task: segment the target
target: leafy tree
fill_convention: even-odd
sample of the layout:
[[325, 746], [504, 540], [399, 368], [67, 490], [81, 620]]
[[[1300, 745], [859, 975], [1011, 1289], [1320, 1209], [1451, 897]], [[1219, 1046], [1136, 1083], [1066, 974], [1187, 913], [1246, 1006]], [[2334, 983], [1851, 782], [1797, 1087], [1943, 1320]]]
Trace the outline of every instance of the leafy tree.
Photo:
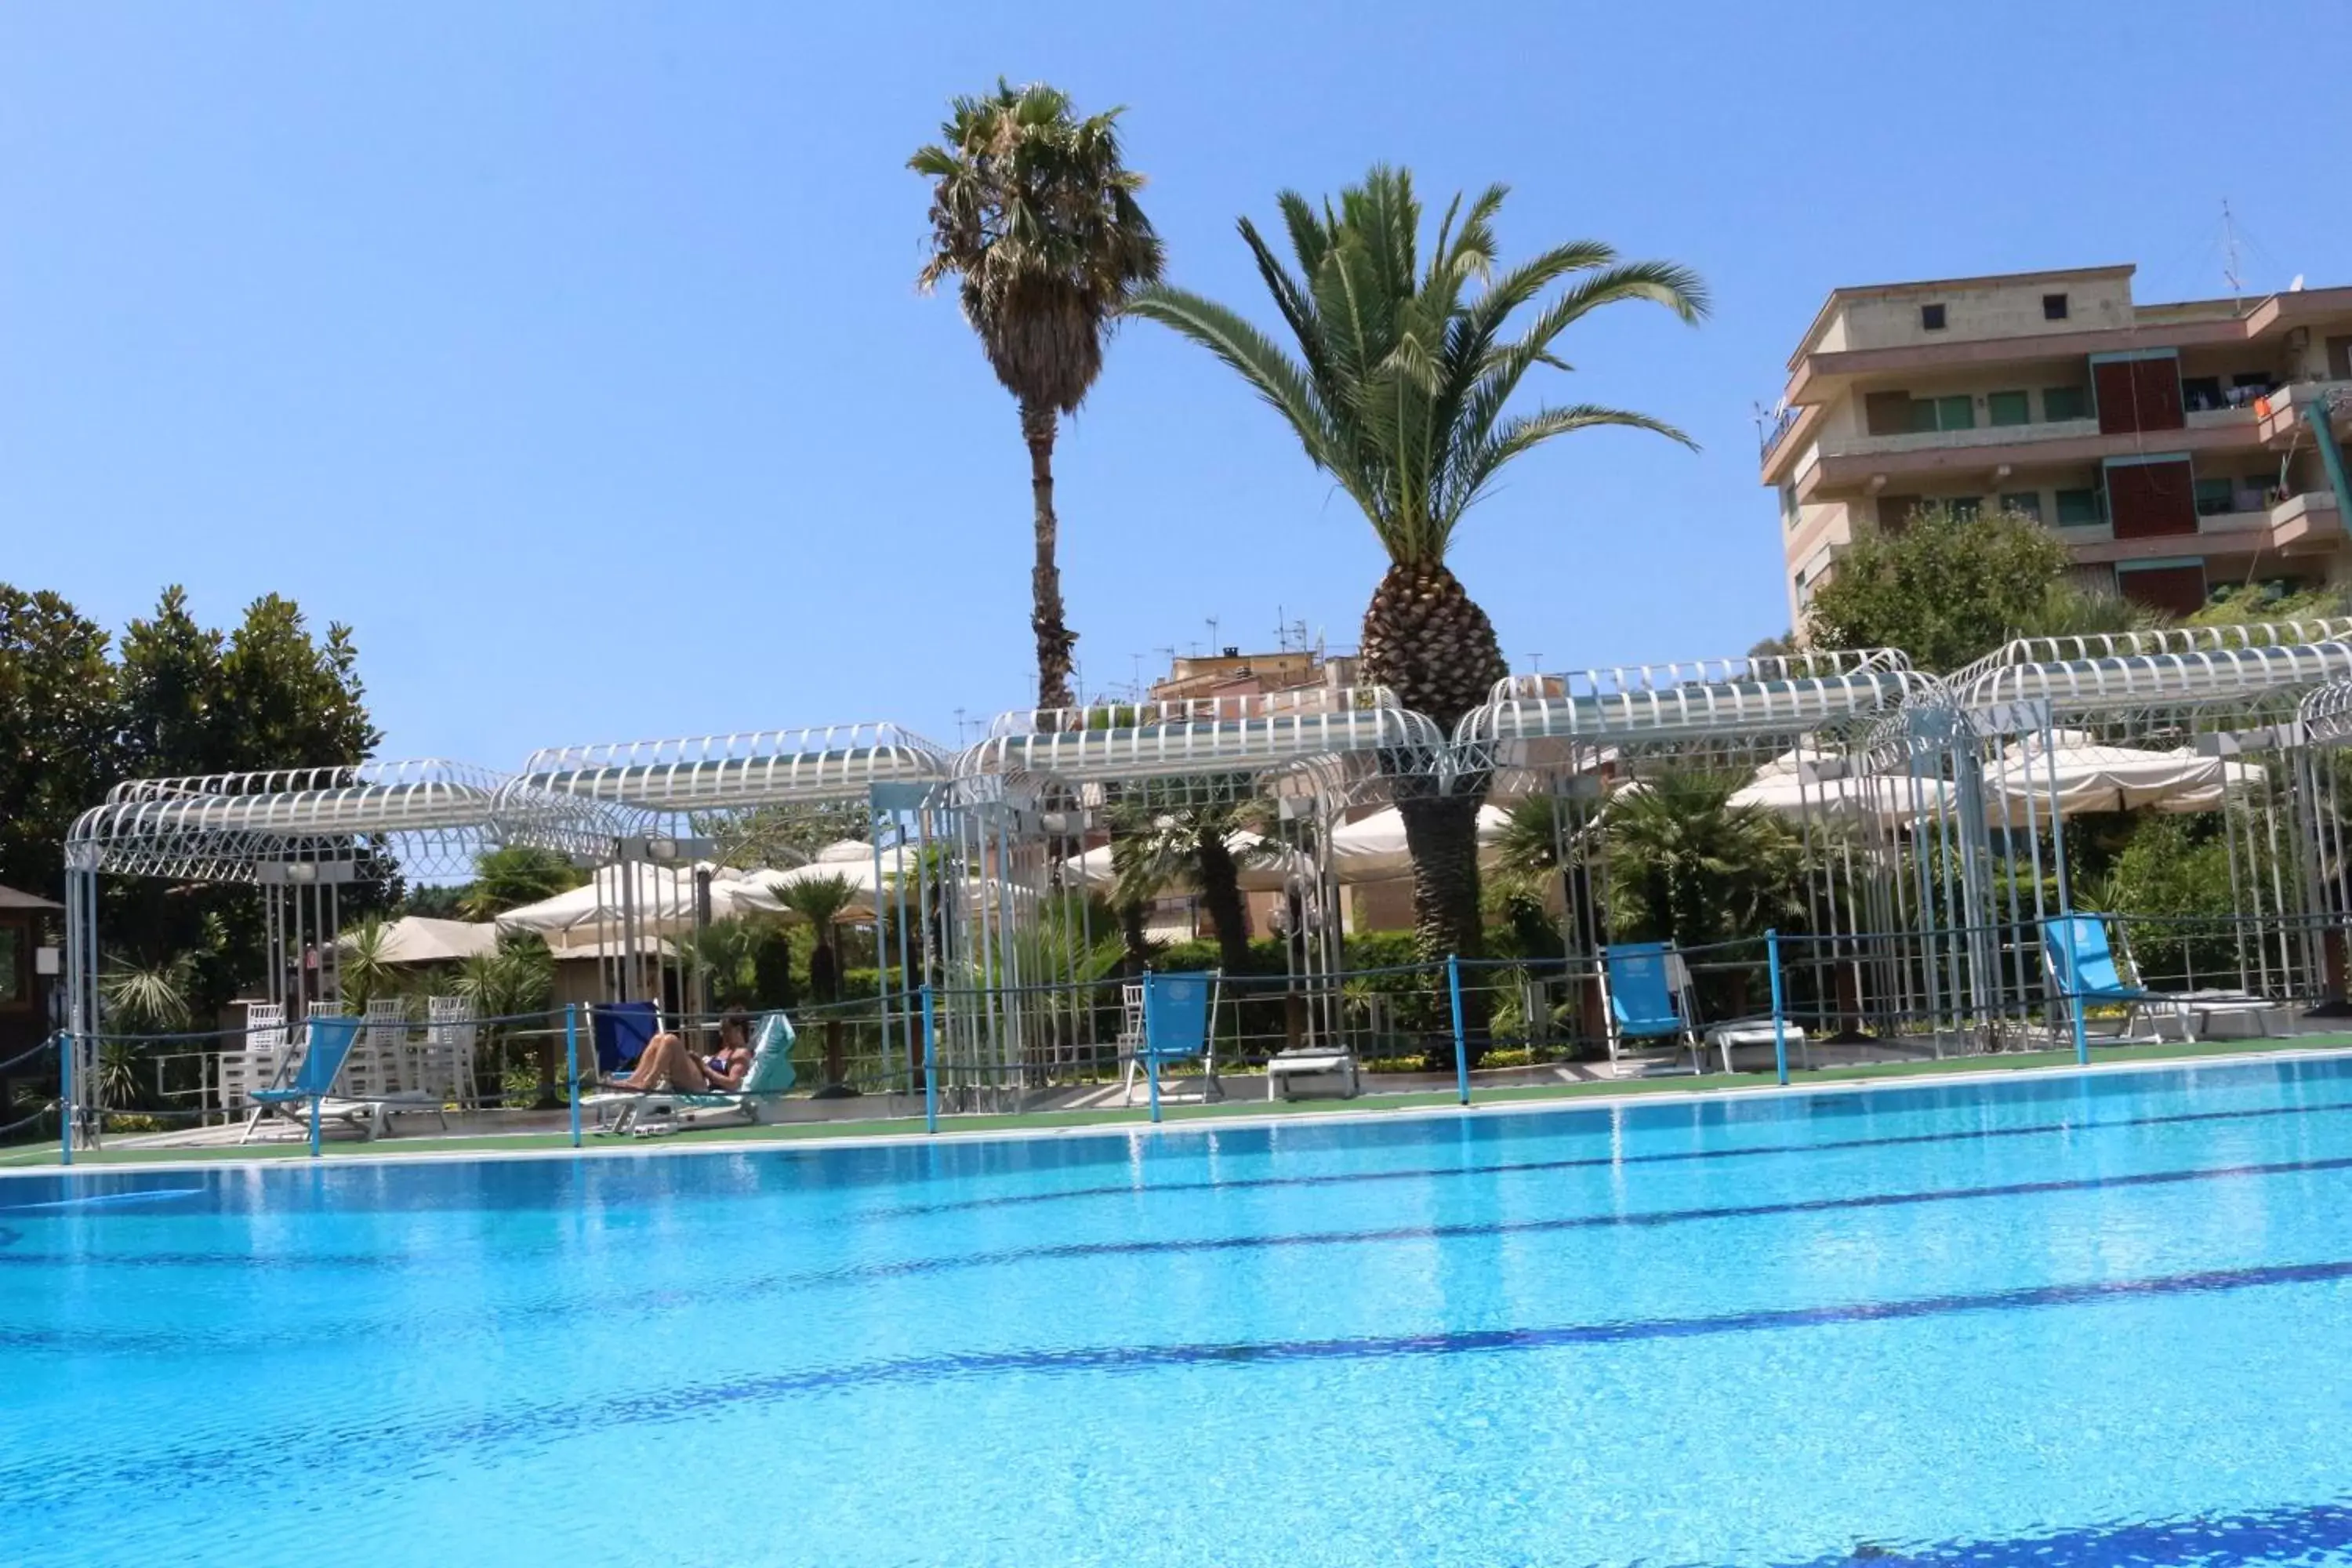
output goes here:
[[399, 909], [401, 914], [430, 919], [464, 920], [463, 902], [467, 885], [429, 884], [415, 884], [407, 887]]
[[[331, 624], [323, 637], [312, 636], [298, 605], [276, 595], [257, 598], [227, 633], [204, 627], [193, 617], [182, 589], [167, 587], [152, 618], [132, 620], [121, 641], [116, 684], [121, 776], [168, 777], [356, 765], [371, 756], [382, 738], [368, 717], [350, 628]], [[208, 1014], [264, 968], [265, 944], [259, 902], [250, 889], [215, 886], [181, 888], [152, 879], [110, 879], [106, 881], [101, 930], [107, 944], [152, 963], [185, 951], [196, 954], [195, 1011]], [[341, 906], [346, 918], [390, 909], [399, 899], [397, 868], [364, 852], [358, 858], [363, 877], [341, 889]]]
[[1133, 289], [1160, 277], [1163, 247], [1136, 199], [1145, 178], [1124, 165], [1116, 132], [1119, 109], [1080, 119], [1066, 94], [1041, 83], [1015, 89], [1001, 79], [993, 94], [954, 99], [939, 143], [921, 147], [908, 167], [932, 183], [932, 249], [918, 280], [926, 290], [955, 276], [962, 310], [999, 381], [1015, 397], [1031, 464], [1033, 503], [1032, 626], [1035, 642], [1040, 708], [1072, 708], [1072, 645], [1061, 594], [1051, 458], [1059, 416], [1075, 414], [1099, 374], [1106, 339]]
[[[2123, 935], [2147, 980], [2167, 985], [2210, 984], [2225, 974], [2234, 983], [2237, 962], [2237, 896], [2224, 830], [2243, 834], [2243, 823], [2231, 825], [2219, 813], [2187, 815], [2143, 812], [2131, 815], [2123, 844], [2103, 876], [2085, 877], [2078, 885], [2076, 900], [2080, 907], [2155, 918], [2126, 921]], [[2072, 819], [2067, 826], [2070, 850], [2077, 835]]]
[[[1494, 225], [1507, 189], [1492, 185], [1465, 209], [1458, 195], [1439, 226], [1424, 268], [1418, 251], [1422, 212], [1409, 172], [1380, 166], [1319, 210], [1294, 191], [1278, 197], [1295, 269], [1244, 217], [1239, 229], [1296, 349], [1287, 350], [1236, 312], [1198, 295], [1159, 285], [1139, 292], [1129, 312], [1171, 327], [1216, 354], [1289, 423], [1309, 457], [1365, 512], [1391, 563], [1364, 615], [1360, 644], [1365, 675], [1448, 730], [1507, 672], [1494, 627], [1446, 563], [1461, 519], [1511, 460], [1565, 433], [1607, 425], [1645, 429], [1689, 445], [1683, 433], [1646, 415], [1585, 404], [1509, 412], [1525, 376], [1538, 366], [1565, 370], [1553, 350], [1563, 332], [1594, 310], [1620, 301], [1648, 300], [1696, 322], [1706, 311], [1705, 289], [1693, 272], [1667, 262], [1622, 262], [1606, 244], [1572, 241], [1502, 268]], [[1482, 940], [1475, 821], [1490, 781], [1475, 774], [1446, 794], [1405, 786], [1398, 799], [1413, 865], [1416, 932], [1424, 955], [1476, 954]], [[1504, 333], [1528, 308], [1534, 311], [1516, 339]]]
[[776, 922], [762, 922], [751, 955], [753, 1005], [762, 1010], [790, 1008], [797, 1003], [797, 990], [793, 967], [793, 951], [790, 933]]
[[2282, 589], [2272, 584], [2253, 584], [2215, 591], [2203, 609], [2187, 618], [2189, 626], [2222, 626], [2342, 617], [2352, 611], [2345, 592], [2329, 586]]
[[62, 897], [63, 844], [72, 823], [121, 775], [121, 720], [116, 671], [108, 657], [109, 635], [55, 593], [26, 593], [0, 584], [0, 881], [51, 898]]
[[514, 845], [486, 851], [477, 857], [474, 879], [457, 895], [457, 907], [465, 919], [480, 921], [583, 885], [588, 876], [562, 856], [538, 846]]
[[[518, 1030], [530, 1027], [534, 1016], [544, 1014], [551, 1005], [556, 962], [543, 940], [531, 933], [502, 933], [494, 950], [471, 955], [459, 963], [455, 988], [481, 1018], [498, 1021], [483, 1024], [484, 1058], [499, 1063], [502, 1074], [509, 1044]], [[533, 1104], [549, 1107], [560, 1101], [556, 1092], [555, 1044], [552, 1034], [541, 1030], [535, 1054], [537, 1069]]]
[[809, 863], [822, 847], [846, 840], [869, 841], [873, 832], [873, 813], [864, 803], [850, 802], [764, 806], [740, 813], [695, 817], [692, 826], [698, 835], [718, 840], [725, 862], [739, 867], [787, 868]]
[[2111, 594], [2088, 593], [2072, 581], [2064, 542], [2032, 517], [2011, 510], [1957, 511], [1940, 504], [1916, 509], [1900, 531], [1866, 530], [1837, 558], [1832, 576], [1816, 590], [1807, 613], [1810, 641], [1820, 647], [1900, 647], [1922, 668], [1948, 673], [2021, 637], [2077, 635], [2139, 629], [2158, 623], [2148, 612]]

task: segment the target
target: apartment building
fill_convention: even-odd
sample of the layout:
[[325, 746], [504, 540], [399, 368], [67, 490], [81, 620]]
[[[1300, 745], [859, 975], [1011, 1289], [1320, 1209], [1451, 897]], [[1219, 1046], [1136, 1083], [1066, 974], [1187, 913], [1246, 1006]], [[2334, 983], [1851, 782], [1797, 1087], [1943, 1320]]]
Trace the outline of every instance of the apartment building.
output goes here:
[[1792, 355], [1782, 412], [1763, 437], [1762, 479], [1778, 492], [1791, 624], [1801, 627], [1810, 595], [1834, 573], [1836, 553], [1864, 529], [1898, 529], [1920, 504], [2014, 507], [2060, 532], [2086, 579], [2179, 614], [2200, 608], [2215, 589], [2252, 582], [2299, 586], [2352, 579], [2352, 559], [2328, 463], [2304, 410], [2315, 400], [2331, 409], [2335, 439], [2352, 434], [2352, 288], [2300, 289], [2259, 299], [2137, 305], [2128, 265], [1835, 289]]

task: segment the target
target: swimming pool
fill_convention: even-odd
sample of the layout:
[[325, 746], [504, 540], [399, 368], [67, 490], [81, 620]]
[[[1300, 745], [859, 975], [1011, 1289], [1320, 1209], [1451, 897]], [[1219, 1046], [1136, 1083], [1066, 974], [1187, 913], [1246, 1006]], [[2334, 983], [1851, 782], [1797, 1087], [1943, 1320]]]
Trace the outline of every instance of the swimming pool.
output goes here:
[[2352, 1059], [2325, 1058], [1585, 1110], [911, 1146], [577, 1160], [110, 1172], [0, 1181], [0, 1557], [9, 1563], [853, 1564], [1812, 1564], [2352, 1562]]

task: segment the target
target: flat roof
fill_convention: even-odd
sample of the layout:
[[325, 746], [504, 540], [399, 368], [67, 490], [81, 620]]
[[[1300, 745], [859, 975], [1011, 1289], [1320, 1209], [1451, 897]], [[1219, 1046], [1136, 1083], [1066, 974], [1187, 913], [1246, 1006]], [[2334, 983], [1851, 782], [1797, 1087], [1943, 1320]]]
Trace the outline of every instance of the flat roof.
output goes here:
[[1831, 290], [1788, 362], [1790, 370], [1810, 350], [1841, 301], [1863, 297], [1909, 294], [1990, 285], [2133, 276], [2137, 268], [2133, 262], [2084, 267], [1837, 287]]

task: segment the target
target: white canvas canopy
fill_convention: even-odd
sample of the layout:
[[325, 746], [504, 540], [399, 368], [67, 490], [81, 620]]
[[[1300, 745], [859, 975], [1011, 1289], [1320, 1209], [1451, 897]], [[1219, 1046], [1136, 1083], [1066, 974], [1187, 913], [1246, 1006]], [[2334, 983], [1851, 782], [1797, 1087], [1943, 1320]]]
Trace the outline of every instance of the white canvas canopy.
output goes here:
[[714, 921], [756, 912], [775, 912], [780, 907], [771, 894], [747, 881], [742, 870], [709, 864], [666, 866], [635, 861], [625, 867], [606, 867], [586, 884], [500, 915], [495, 922], [499, 931], [536, 931], [555, 950], [614, 941], [625, 918], [623, 892], [631, 891], [638, 930], [649, 935], [671, 935], [691, 931], [694, 927], [698, 870], [710, 873], [710, 917]]
[[2053, 788], [2060, 810], [2065, 815], [2149, 809], [2186, 814], [2220, 809], [2229, 793], [2259, 788], [2265, 777], [2259, 767], [2202, 755], [2189, 748], [2152, 751], [2101, 744], [2082, 731], [2056, 731], [2046, 752], [2041, 736], [2029, 736], [2010, 746], [1984, 770], [1988, 815], [1996, 825], [2019, 827], [2048, 816]]
[[[1343, 885], [1380, 881], [1410, 875], [1411, 868], [1402, 819], [1397, 808], [1391, 806], [1336, 828], [1330, 836], [1329, 867]], [[1510, 817], [1504, 808], [1491, 805], [1480, 805], [1476, 830], [1482, 863], [1491, 868], [1491, 850]]]
[[836, 878], [849, 884], [853, 894], [844, 914], [874, 917], [877, 888], [886, 904], [896, 904], [898, 883], [903, 876], [908, 884], [907, 898], [912, 903], [917, 869], [912, 849], [902, 851], [888, 845], [881, 847], [878, 877], [874, 845], [861, 840], [844, 840], [824, 847], [809, 863], [787, 868], [762, 869], [743, 874], [746, 884], [772, 900], [784, 889], [800, 883]]
[[[1243, 828], [1227, 836], [1225, 845], [1239, 864], [1238, 885], [1245, 891], [1282, 891], [1291, 875], [1312, 876], [1313, 867], [1306, 857], [1255, 832]], [[1066, 882], [1070, 886], [1107, 888], [1116, 881], [1111, 846], [1104, 845], [1063, 861]]]
[[[498, 928], [492, 923], [406, 916], [387, 924], [379, 960], [391, 965], [412, 965], [456, 962], [496, 949]], [[346, 948], [352, 942], [352, 933], [345, 933], [341, 942]]]
[[1914, 781], [1901, 774], [1862, 774], [1820, 777], [1828, 754], [1810, 749], [1790, 751], [1758, 769], [1750, 780], [1728, 798], [1734, 807], [1758, 807], [1788, 816], [1869, 816], [1899, 823], [1935, 814], [1946, 805], [1948, 784], [1935, 778]]

